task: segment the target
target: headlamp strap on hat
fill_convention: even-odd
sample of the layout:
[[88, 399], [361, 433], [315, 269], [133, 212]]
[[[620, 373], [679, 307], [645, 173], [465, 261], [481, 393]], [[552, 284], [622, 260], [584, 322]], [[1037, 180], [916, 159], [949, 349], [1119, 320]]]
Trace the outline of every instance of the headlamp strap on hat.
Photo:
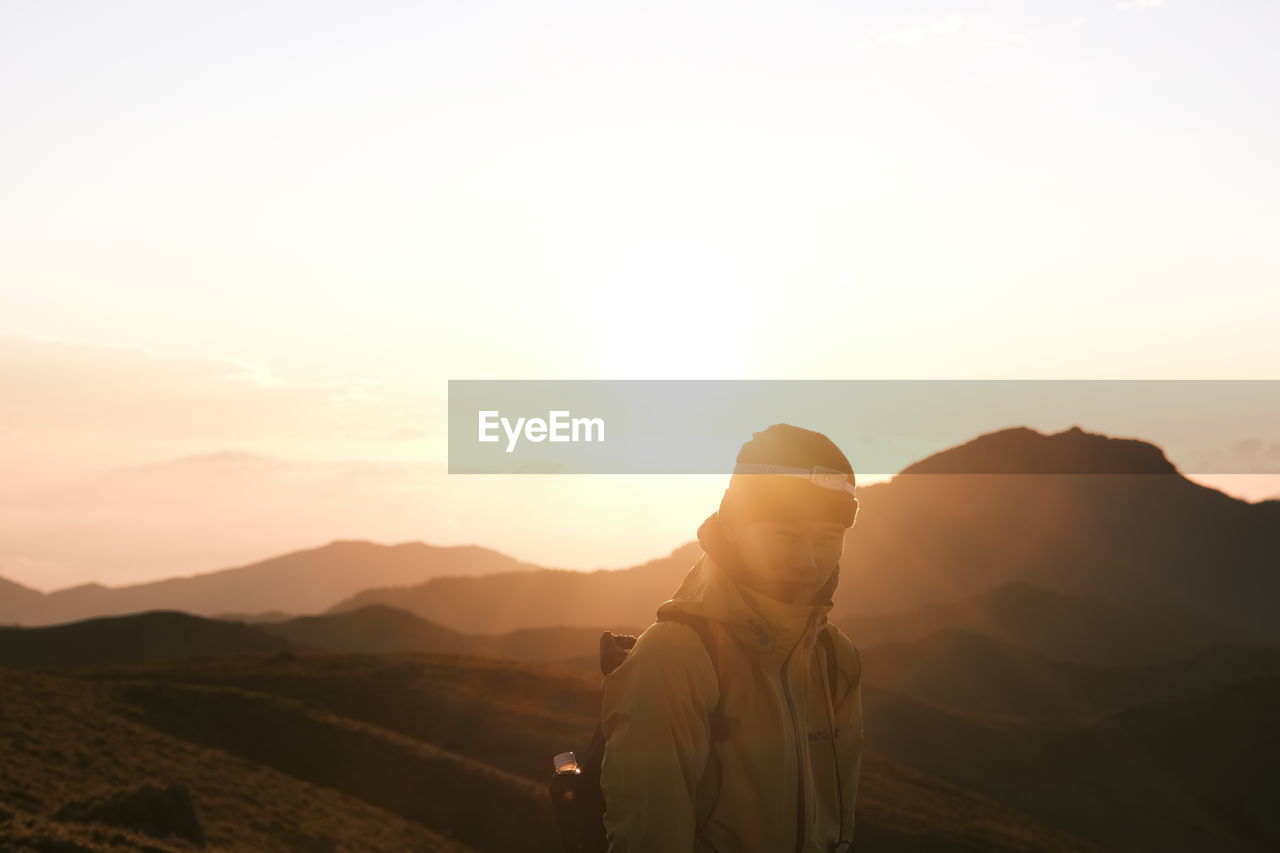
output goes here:
[[807, 468], [761, 463], [740, 463], [735, 464], [732, 474], [765, 474], [798, 477], [806, 479], [820, 487], [834, 491], [843, 491], [856, 496], [856, 486], [849, 483], [849, 476], [846, 472], [818, 465]]

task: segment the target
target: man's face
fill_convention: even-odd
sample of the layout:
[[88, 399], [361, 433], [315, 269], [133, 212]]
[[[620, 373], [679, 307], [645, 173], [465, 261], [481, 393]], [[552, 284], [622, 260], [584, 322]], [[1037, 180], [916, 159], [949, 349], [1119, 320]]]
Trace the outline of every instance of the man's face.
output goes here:
[[727, 538], [736, 543], [742, 563], [749, 573], [771, 584], [785, 584], [817, 591], [825, 584], [842, 555], [846, 528], [839, 523], [801, 519], [788, 520], [760, 520], [728, 522], [725, 527]]

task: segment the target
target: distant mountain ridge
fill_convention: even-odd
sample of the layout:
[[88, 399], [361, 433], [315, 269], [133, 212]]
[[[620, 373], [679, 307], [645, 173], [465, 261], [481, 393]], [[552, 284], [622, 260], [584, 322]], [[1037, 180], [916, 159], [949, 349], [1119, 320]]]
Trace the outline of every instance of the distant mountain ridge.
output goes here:
[[1014, 475], [1051, 474], [1178, 474], [1177, 470], [1159, 447], [1139, 439], [1114, 437], [1088, 432], [1076, 425], [1067, 430], [1047, 435], [1027, 427], [1017, 427], [984, 434], [962, 444], [931, 455], [903, 469], [901, 474], [964, 474], [973, 475], [996, 474]]
[[[1023, 426], [982, 435], [913, 464], [891, 481], [860, 488], [863, 508], [858, 525], [849, 532], [831, 619], [846, 627], [874, 623], [891, 614], [921, 611], [1019, 584], [1066, 596], [1094, 596], [1105, 607], [1187, 616], [1184, 620], [1162, 617], [1173, 646], [1221, 642], [1280, 642], [1280, 625], [1272, 616], [1271, 602], [1280, 598], [1280, 500], [1251, 504], [1188, 481], [1151, 443], [1090, 433], [1076, 427], [1049, 436]], [[541, 568], [480, 547], [438, 548], [414, 542], [388, 546], [359, 541], [338, 541], [237, 568], [113, 589], [91, 584], [44, 595], [12, 583], [0, 583], [0, 623], [51, 624], [111, 614], [170, 608], [203, 615], [337, 612], [379, 603], [412, 612], [436, 624], [467, 634], [500, 634], [524, 627], [647, 625], [702, 552], [697, 542], [689, 542], [669, 555], [632, 568], [586, 572]], [[1154, 637], [1159, 619], [1142, 617]]]
[[276, 610], [292, 613], [318, 612], [366, 587], [419, 583], [441, 574], [464, 575], [526, 570], [538, 568], [490, 549], [473, 546], [436, 547], [413, 541], [390, 546], [359, 540], [337, 540], [321, 547], [296, 551], [235, 568], [120, 587], [87, 584], [43, 594], [0, 578], [0, 624], [48, 625], [101, 616], [165, 609], [211, 616], [226, 612], [259, 612]]
[[[836, 595], [837, 612], [860, 617], [914, 609], [1018, 581], [1070, 595], [1095, 595], [1111, 601], [1199, 612], [1205, 619], [1276, 642], [1280, 640], [1280, 624], [1274, 619], [1271, 602], [1280, 599], [1280, 501], [1248, 503], [1190, 481], [1169, 464], [1160, 449], [1146, 442], [1090, 434], [1075, 428], [1051, 436], [1020, 427], [988, 434], [910, 466], [903, 475], [864, 490], [863, 513], [848, 539], [848, 566]], [[997, 468], [992, 459], [1014, 460], [997, 473], [969, 473]], [[1036, 473], [1047, 467], [1076, 473]]]
[[[499, 635], [468, 635], [432, 623], [407, 612], [380, 604], [354, 610], [271, 622], [249, 623], [208, 618], [177, 611], [155, 611], [91, 619], [57, 626], [0, 627], [0, 665], [37, 669], [76, 669], [133, 665], [172, 660], [187, 661], [324, 653], [364, 654], [419, 653], [461, 655], [533, 662], [559, 661], [589, 670], [597, 667], [599, 637], [604, 629], [559, 626], [518, 630]], [[641, 628], [622, 628], [623, 633], [638, 633]]]
[[20, 610], [43, 598], [44, 594], [2, 577], [0, 577], [0, 613], [6, 608]]
[[332, 607], [329, 612], [338, 612], [383, 603], [412, 612], [430, 621], [470, 633], [501, 633], [515, 629], [568, 625], [647, 625], [653, 621], [652, 611], [667, 598], [702, 553], [696, 541], [680, 547], [667, 556], [630, 569], [587, 572], [547, 569], [472, 577], [443, 577], [410, 587], [366, 590]]
[[1036, 587], [1024, 581], [1014, 581], [971, 595], [907, 611], [845, 620], [843, 628], [859, 646], [917, 642], [944, 630], [967, 632], [1023, 647], [1050, 659], [1096, 665], [1130, 665], [1186, 659], [1212, 647], [1228, 644], [1255, 645], [1266, 642], [1255, 634], [1230, 627], [1190, 609], [1171, 607], [1152, 602], [1119, 602], [1094, 594], [1069, 594]]
[[[831, 620], [855, 631], [859, 625], [1021, 585], [1070, 598], [1092, 596], [1094, 606], [1136, 614], [1142, 629], [1135, 641], [1157, 657], [1214, 642], [1280, 642], [1280, 625], [1272, 616], [1272, 603], [1280, 598], [1280, 501], [1250, 504], [1183, 478], [1154, 445], [1133, 439], [1113, 439], [1074, 428], [1051, 436], [1021, 427], [988, 434], [919, 462], [891, 481], [860, 488], [862, 508], [857, 525], [849, 531]], [[631, 570], [583, 574], [545, 570], [489, 576], [442, 577], [408, 588], [366, 590], [334, 606], [335, 611], [379, 603], [404, 608], [434, 622], [469, 632], [495, 633], [523, 626], [650, 623], [658, 606], [672, 594], [701, 552], [696, 541], [663, 559]], [[1059, 603], [1056, 621], [1069, 631], [1074, 617], [1089, 620], [1088, 609]], [[1002, 473], [964, 473], [999, 467], [992, 461], [1007, 458]], [[1089, 644], [1084, 636], [1074, 640], [1084, 654]], [[1109, 630], [1111, 640], [1124, 641], [1119, 628]], [[1035, 473], [1047, 469], [1076, 473]]]
[[[157, 611], [87, 620], [58, 626], [0, 629], [0, 666], [55, 670], [131, 666], [158, 662], [326, 654], [445, 654], [525, 662], [560, 662], [586, 672], [597, 672], [600, 628], [562, 626], [520, 629], [499, 635], [468, 635], [385, 605], [371, 605], [354, 610], [261, 623], [216, 620], [173, 611]], [[1070, 661], [1010, 640], [960, 627], [924, 628], [931, 621], [916, 617], [889, 642], [861, 644], [865, 678], [878, 687], [951, 708], [976, 712], [1068, 721], [1132, 705], [1177, 698], [1260, 675], [1280, 675], [1280, 647], [1219, 644], [1189, 651], [1170, 661], [1144, 665]], [[614, 633], [640, 633], [641, 627], [613, 626]], [[1038, 592], [1023, 589], [1017, 594], [1024, 599]]]

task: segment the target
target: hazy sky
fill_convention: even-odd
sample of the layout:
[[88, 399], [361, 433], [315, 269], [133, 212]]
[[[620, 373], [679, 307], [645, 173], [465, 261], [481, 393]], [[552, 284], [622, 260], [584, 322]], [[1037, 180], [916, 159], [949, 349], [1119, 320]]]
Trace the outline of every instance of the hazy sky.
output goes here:
[[619, 566], [665, 553], [690, 537], [723, 489], [723, 482], [466, 479], [443, 476], [445, 381], [456, 378], [1278, 378], [1280, 111], [1280, 4], [1223, 0], [900, 2], [888, 3], [130, 3], [4, 3], [0, 15], [0, 574], [42, 588], [209, 570], [343, 537], [494, 545], [523, 559], [570, 567]]

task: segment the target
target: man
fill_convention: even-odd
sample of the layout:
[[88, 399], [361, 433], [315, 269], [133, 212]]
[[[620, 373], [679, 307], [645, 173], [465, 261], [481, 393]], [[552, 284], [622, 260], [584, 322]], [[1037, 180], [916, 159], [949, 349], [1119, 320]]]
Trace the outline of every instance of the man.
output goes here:
[[[853, 469], [844, 454], [824, 434], [776, 423], [744, 444], [719, 509], [702, 524], [697, 534], [704, 551], [672, 598], [658, 608], [659, 620], [640, 635], [626, 660], [603, 680], [602, 724], [606, 740], [601, 769], [609, 853], [844, 853], [851, 850], [863, 738], [860, 666], [857, 649], [827, 618], [838, 579], [845, 532], [857, 514]], [[671, 618], [683, 614], [704, 617], [717, 652], [719, 675], [696, 628]], [[835, 649], [836, 681], [828, 688], [827, 648]], [[820, 642], [822, 631], [830, 632], [832, 643]]]

